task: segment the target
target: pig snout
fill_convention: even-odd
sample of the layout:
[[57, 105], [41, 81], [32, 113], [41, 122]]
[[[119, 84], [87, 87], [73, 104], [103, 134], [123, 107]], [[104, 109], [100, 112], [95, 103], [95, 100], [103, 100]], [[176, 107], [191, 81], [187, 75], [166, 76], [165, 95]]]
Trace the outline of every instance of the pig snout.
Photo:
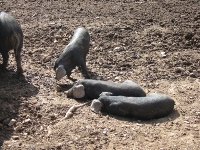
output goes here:
[[55, 79], [59, 80], [66, 75], [66, 71], [63, 65], [61, 65], [57, 68], [56, 68], [55, 72], [56, 70], [56, 75]]
[[73, 97], [76, 98], [83, 98], [85, 95], [84, 86], [80, 84], [80, 85], [75, 86], [73, 90]]
[[0, 52], [2, 55], [3, 59], [3, 63], [2, 65], [5, 70], [8, 64], [8, 59], [9, 57], [8, 52], [13, 49], [14, 49], [14, 52], [17, 65], [17, 72], [19, 73], [23, 73], [23, 70], [21, 64], [21, 52], [23, 45], [23, 33], [21, 28], [15, 18], [8, 14], [4, 12], [0, 11], [0, 47], [1, 47]]
[[97, 99], [94, 99], [91, 104], [90, 108], [93, 112], [98, 113], [102, 110], [101, 109], [103, 106], [102, 102]]
[[67, 95], [67, 97], [79, 98], [83, 98], [85, 96], [85, 92], [84, 87], [82, 84], [79, 84], [72, 87], [72, 88], [65, 92]]

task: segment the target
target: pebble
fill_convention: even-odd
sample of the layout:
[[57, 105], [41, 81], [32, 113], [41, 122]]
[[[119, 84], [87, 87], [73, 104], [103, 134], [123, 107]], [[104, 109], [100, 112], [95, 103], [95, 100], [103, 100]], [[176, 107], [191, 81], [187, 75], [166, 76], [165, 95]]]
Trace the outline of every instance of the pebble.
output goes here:
[[195, 78], [196, 77], [194, 73], [190, 73], [189, 76]]
[[161, 52], [161, 55], [164, 59], [166, 57], [166, 53], [165, 52]]
[[200, 112], [196, 112], [197, 116], [200, 116]]
[[15, 119], [11, 119], [8, 125], [9, 126], [13, 126], [16, 121]]
[[103, 132], [104, 135], [107, 135], [107, 131], [105, 129]]
[[31, 122], [31, 119], [26, 119], [22, 122], [25, 123]]
[[61, 88], [58, 84], [56, 87], [56, 91], [59, 92], [61, 91]]
[[14, 130], [18, 132], [22, 131], [24, 129], [20, 126], [17, 126]]
[[15, 140], [19, 140], [19, 136], [12, 136], [12, 139]]
[[115, 77], [115, 81], [119, 81], [119, 77]]
[[176, 73], [180, 73], [185, 71], [185, 69], [181, 67], [176, 67], [175, 70]]
[[119, 50], [121, 48], [119, 47], [115, 47], [114, 50]]

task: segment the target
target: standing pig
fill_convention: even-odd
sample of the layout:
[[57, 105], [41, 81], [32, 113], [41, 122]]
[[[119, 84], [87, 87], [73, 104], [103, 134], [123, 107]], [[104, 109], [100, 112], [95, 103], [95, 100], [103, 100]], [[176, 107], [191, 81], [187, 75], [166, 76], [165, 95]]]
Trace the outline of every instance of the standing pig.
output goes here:
[[23, 70], [21, 66], [21, 52], [23, 44], [23, 33], [21, 28], [15, 18], [8, 14], [2, 11], [0, 11], [0, 53], [2, 54], [3, 60], [3, 66], [2, 64], [3, 69], [6, 69], [8, 62], [9, 55], [8, 54], [9, 50], [14, 49], [15, 57], [17, 64], [17, 72], [22, 74]]
[[81, 80], [80, 80], [76, 83], [75, 83], [73, 87], [66, 92], [67, 96], [67, 97], [80, 98], [87, 97], [85, 98], [91, 99], [95, 99], [99, 98], [100, 94], [103, 92], [111, 92], [113, 96], [120, 96], [118, 95], [125, 96], [130, 96], [139, 97], [146, 96], [146, 94], [142, 88], [137, 84], [134, 82], [130, 80], [127, 80], [122, 83], [111, 82], [107, 81], [96, 80], [88, 79], [83, 79]]
[[102, 94], [98, 99], [93, 100], [91, 106], [91, 110], [97, 113], [100, 111], [111, 113], [111, 114], [120, 116], [125, 117], [133, 117], [139, 119], [145, 119], [143, 120], [158, 118], [163, 117], [169, 114], [173, 111], [175, 103], [173, 99], [168, 96], [164, 94], [156, 93], [152, 93], [145, 97], [135, 97], [115, 96], [107, 96], [106, 94]]
[[66, 75], [68, 76], [68, 78], [72, 80], [72, 78], [70, 77], [72, 69], [73, 70], [77, 65], [80, 69], [81, 67], [82, 72], [85, 73], [86, 77], [89, 78], [88, 72], [86, 66], [86, 56], [89, 50], [90, 35], [86, 29], [81, 27], [81, 28], [76, 29], [72, 38], [69, 44], [67, 45], [62, 53], [56, 61], [54, 67], [54, 69], [56, 73], [56, 79], [59, 80]]

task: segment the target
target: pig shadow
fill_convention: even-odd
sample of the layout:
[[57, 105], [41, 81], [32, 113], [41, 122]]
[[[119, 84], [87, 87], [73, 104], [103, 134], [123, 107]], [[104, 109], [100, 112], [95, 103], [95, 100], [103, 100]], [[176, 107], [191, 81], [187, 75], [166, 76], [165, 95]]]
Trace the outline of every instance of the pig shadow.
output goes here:
[[13, 134], [14, 130], [14, 127], [8, 125], [11, 119], [13, 119], [17, 120], [17, 117], [19, 113], [19, 109], [21, 105], [22, 102], [28, 97], [35, 95], [39, 92], [38, 88], [31, 84], [30, 82], [26, 81], [25, 77], [22, 73], [20, 75], [13, 71], [5, 71], [0, 69], [0, 117], [0, 146], [2, 146], [4, 141], [10, 139], [10, 138]]
[[97, 80], [101, 80], [106, 81], [106, 79], [102, 76], [101, 76], [95, 72], [91, 72], [89, 69], [88, 72], [90, 76], [91, 79]]
[[134, 123], [147, 124], [153, 124], [162, 123], [166, 122], [173, 121], [180, 117], [180, 114], [178, 110], [174, 109], [170, 114], [164, 117], [158, 118], [147, 120], [141, 120], [136, 118], [130, 117], [124, 117], [118, 116], [111, 114], [110, 114], [106, 112], [102, 112], [102, 114], [100, 115], [105, 116], [109, 115], [109, 116], [118, 120], [130, 122]]
[[71, 88], [72, 88], [75, 83], [75, 82], [72, 84], [56, 84], [61, 87], [59, 88], [61, 88], [59, 92], [63, 92], [67, 91]]

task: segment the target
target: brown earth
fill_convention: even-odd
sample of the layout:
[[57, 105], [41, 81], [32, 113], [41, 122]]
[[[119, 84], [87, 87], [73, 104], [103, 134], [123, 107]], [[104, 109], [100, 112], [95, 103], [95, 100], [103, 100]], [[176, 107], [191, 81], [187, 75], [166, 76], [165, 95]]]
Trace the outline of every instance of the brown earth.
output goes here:
[[[16, 63], [14, 59], [14, 52], [10, 51], [8, 71], [0, 70], [0, 141], [1, 149], [73, 149], [153, 149], [181, 149], [196, 150], [200, 149], [200, 34], [200, 0], [154, 0], [150, 1], [134, 0], [81, 1], [59, 0], [9, 0], [0, 0], [0, 8], [15, 17], [20, 23], [24, 33], [24, 45], [22, 55], [23, 75], [16, 75]], [[80, 104], [88, 100], [76, 100], [67, 98], [64, 92], [74, 83], [65, 77], [60, 81], [56, 83], [53, 66], [56, 59], [70, 40], [74, 30], [81, 25], [87, 28], [91, 37], [91, 45], [87, 60], [87, 66], [93, 79], [122, 82], [127, 79], [132, 80], [141, 85], [147, 93], [158, 92], [166, 94], [173, 98], [176, 103], [174, 111], [167, 117], [147, 121], [137, 120], [133, 118], [123, 118], [104, 113], [100, 115], [93, 113], [87, 105], [77, 110], [71, 118], [60, 121], [71, 106]], [[72, 78], [79, 79], [84, 78], [78, 69], [74, 69]], [[56, 85], [61, 85], [61, 93], [55, 90]], [[11, 119], [17, 120], [12, 126], [8, 125]], [[0, 63], [2, 63], [2, 57], [0, 57]]]

